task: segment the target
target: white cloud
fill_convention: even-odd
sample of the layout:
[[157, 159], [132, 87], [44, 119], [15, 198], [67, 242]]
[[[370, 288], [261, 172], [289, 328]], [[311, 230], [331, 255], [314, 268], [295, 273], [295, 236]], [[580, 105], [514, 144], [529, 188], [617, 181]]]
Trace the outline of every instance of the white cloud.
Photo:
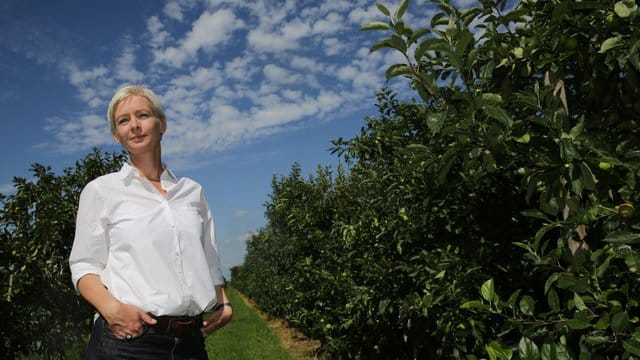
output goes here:
[[128, 45], [122, 52], [122, 54], [117, 58], [116, 69], [116, 77], [120, 80], [131, 83], [136, 83], [141, 81], [144, 76], [142, 72], [138, 71], [135, 67], [134, 63], [135, 59], [134, 54], [134, 48]]
[[298, 69], [303, 70], [307, 70], [313, 72], [317, 71], [321, 68], [316, 60], [312, 58], [300, 56], [294, 56], [291, 60], [291, 66]]
[[259, 29], [254, 29], [249, 32], [247, 39], [249, 43], [255, 50], [263, 52], [280, 52], [286, 50], [295, 49], [299, 48], [299, 44], [295, 41], [286, 38], [280, 34], [276, 33], [273, 33], [266, 29], [258, 28]]
[[329, 56], [333, 56], [341, 54], [348, 49], [350, 44], [345, 43], [341, 40], [337, 38], [326, 38], [323, 40], [324, 50], [325, 54]]
[[249, 215], [249, 211], [245, 210], [237, 209], [234, 213], [234, 217], [237, 218], [241, 218], [245, 217]]
[[356, 8], [350, 11], [348, 15], [348, 19], [354, 24], [359, 25], [363, 25], [366, 23], [373, 21], [384, 21], [384, 16], [377, 8], [374, 4], [371, 4], [365, 8], [361, 7]]
[[243, 81], [247, 81], [259, 70], [251, 66], [251, 58], [247, 53], [247, 56], [237, 57], [226, 63], [224, 72], [227, 77], [231, 79]]
[[294, 75], [288, 70], [284, 68], [277, 65], [271, 64], [267, 64], [263, 69], [263, 73], [267, 81], [276, 84], [292, 84], [297, 82], [300, 80], [300, 76]]
[[157, 16], [151, 16], [147, 21], [147, 30], [150, 34], [151, 38], [150, 45], [154, 48], [162, 47], [170, 37], [169, 33], [165, 29], [164, 25], [161, 22]]
[[85, 115], [75, 119], [52, 118], [46, 119], [44, 129], [54, 133], [57, 144], [57, 149], [64, 153], [69, 153], [81, 149], [85, 149], [94, 146], [113, 144], [113, 140], [108, 131], [108, 124], [105, 116], [103, 117], [95, 115]]
[[169, 0], [165, 5], [163, 9], [163, 13], [168, 17], [181, 23], [184, 19], [184, 12], [194, 6], [196, 2], [193, 0]]
[[193, 1], [172, 0], [157, 14], [151, 14], [144, 25], [147, 32], [141, 38], [149, 40], [140, 45], [132, 35], [125, 36], [121, 55], [99, 64], [83, 67], [70, 63], [66, 65], [69, 82], [77, 88], [78, 97], [88, 104], [88, 114], [75, 118], [54, 118], [47, 121], [47, 129], [53, 134], [59, 148], [65, 151], [112, 143], [104, 118], [106, 103], [120, 83], [145, 79], [160, 96], [169, 120], [169, 126], [163, 140], [163, 155], [179, 160], [183, 166], [188, 166], [188, 156], [208, 154], [317, 122], [330, 121], [336, 115], [373, 105], [375, 92], [384, 84], [384, 72], [387, 66], [399, 60], [395, 51], [380, 51], [369, 54], [369, 47], [380, 34], [356, 31], [362, 23], [380, 19], [381, 13], [368, 1], [337, 0], [318, 4], [287, 0], [275, 4], [268, 0], [257, 0], [251, 4], [229, 0], [209, 0], [199, 13]]
[[311, 31], [310, 25], [306, 22], [300, 19], [294, 19], [294, 20], [284, 25], [281, 30], [280, 33], [283, 37], [289, 41], [296, 41], [309, 35]]
[[336, 13], [329, 13], [326, 17], [315, 22], [313, 26], [312, 30], [314, 34], [333, 34], [341, 30], [344, 26], [344, 18], [340, 14]]
[[477, 6], [480, 4], [478, 0], [454, 0], [453, 3], [454, 6], [459, 9], [464, 9], [469, 8], [473, 6]]
[[65, 74], [68, 78], [70, 83], [77, 89], [77, 97], [88, 105], [92, 110], [104, 103], [106, 94], [113, 85], [115, 81], [113, 73], [105, 66], [95, 66], [86, 70], [80, 69], [75, 63], [65, 63], [62, 67]]
[[226, 43], [231, 37], [232, 32], [243, 27], [245, 23], [240, 19], [236, 18], [233, 12], [229, 10], [223, 9], [213, 13], [206, 11], [192, 24], [192, 29], [185, 37], [177, 47], [171, 47], [154, 51], [155, 59], [158, 62], [168, 64], [178, 68], [183, 65], [185, 61], [194, 59], [199, 50], [210, 51], [214, 46]]
[[80, 70], [76, 65], [70, 65], [68, 69], [69, 79], [72, 85], [79, 87], [84, 86], [88, 83], [102, 77], [106, 76], [110, 71], [104, 66], [97, 66], [92, 68], [88, 70]]
[[232, 243], [239, 242], [243, 243], [246, 242], [252, 237], [254, 233], [252, 232], [247, 232], [232, 238], [227, 242]]
[[14, 193], [15, 193], [16, 190], [13, 184], [0, 184], [0, 193], [7, 195]]
[[285, 99], [293, 101], [297, 101], [301, 99], [303, 95], [303, 92], [299, 90], [292, 90], [286, 89], [282, 91], [282, 95]]

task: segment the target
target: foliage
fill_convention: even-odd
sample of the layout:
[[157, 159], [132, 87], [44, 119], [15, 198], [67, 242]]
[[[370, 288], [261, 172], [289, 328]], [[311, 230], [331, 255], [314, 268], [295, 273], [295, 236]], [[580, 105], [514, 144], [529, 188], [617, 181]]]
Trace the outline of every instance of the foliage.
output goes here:
[[71, 283], [68, 262], [68, 257], [74, 237], [75, 219], [80, 192], [86, 183], [98, 176], [118, 169], [125, 158], [123, 154], [105, 154], [95, 150], [59, 175], [54, 174], [49, 167], [34, 163], [31, 168], [34, 179], [14, 178], [15, 195], [0, 195], [0, 222], [0, 312], [3, 320], [0, 326], [0, 352], [10, 359], [27, 354], [38, 354], [43, 358], [64, 357], [64, 351], [69, 345], [80, 341], [81, 337], [89, 333], [92, 310], [76, 293]]
[[435, 1], [437, 11], [426, 28], [414, 29], [402, 20], [410, 5], [403, 0], [395, 11], [376, 5], [387, 20], [365, 24], [361, 30], [386, 32], [386, 37], [372, 44], [371, 51], [397, 51], [406, 61], [387, 68], [386, 78], [405, 78], [417, 96], [413, 101], [399, 100], [397, 95], [384, 89], [378, 96], [379, 118], [367, 118], [360, 135], [348, 140], [336, 139], [334, 149], [350, 167], [333, 177], [328, 168], [305, 180], [295, 165], [290, 176], [274, 179], [272, 198], [266, 203], [268, 224], [249, 241], [244, 265], [234, 270], [232, 281], [266, 310], [283, 317], [323, 343], [323, 350], [335, 358], [412, 358], [569, 359], [631, 358], [640, 356], [639, 296], [640, 232], [638, 205], [640, 84], [640, 15], [634, 0], [589, 0], [523, 1], [510, 8], [505, 0], [481, 0], [479, 6], [461, 11], [445, 0]]

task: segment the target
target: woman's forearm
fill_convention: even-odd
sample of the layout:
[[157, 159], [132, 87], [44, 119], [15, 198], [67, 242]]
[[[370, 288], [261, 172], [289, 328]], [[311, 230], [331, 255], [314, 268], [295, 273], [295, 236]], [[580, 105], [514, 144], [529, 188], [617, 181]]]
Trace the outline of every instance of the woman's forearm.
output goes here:
[[120, 303], [103, 285], [99, 276], [94, 274], [87, 274], [78, 280], [77, 288], [82, 297], [88, 302], [104, 317], [108, 320], [112, 313], [117, 310]]

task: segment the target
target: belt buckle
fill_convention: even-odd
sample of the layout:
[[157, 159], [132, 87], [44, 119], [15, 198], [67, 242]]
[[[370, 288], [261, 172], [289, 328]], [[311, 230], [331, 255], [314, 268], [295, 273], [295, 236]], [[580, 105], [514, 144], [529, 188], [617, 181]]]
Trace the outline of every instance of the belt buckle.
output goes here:
[[178, 318], [176, 319], [170, 319], [167, 331], [168, 334], [174, 337], [183, 337], [186, 335], [194, 335], [195, 333], [194, 328], [195, 330], [195, 319], [182, 319]]

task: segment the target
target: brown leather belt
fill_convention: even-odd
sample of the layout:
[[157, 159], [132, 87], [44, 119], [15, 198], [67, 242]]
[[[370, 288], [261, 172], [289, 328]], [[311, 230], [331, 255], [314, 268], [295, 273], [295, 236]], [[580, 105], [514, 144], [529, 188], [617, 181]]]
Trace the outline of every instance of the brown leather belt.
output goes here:
[[202, 337], [201, 328], [203, 319], [202, 315], [192, 316], [154, 316], [149, 314], [157, 320], [156, 324], [149, 324], [149, 327], [154, 330], [157, 334], [161, 334], [179, 338], [188, 337]]

